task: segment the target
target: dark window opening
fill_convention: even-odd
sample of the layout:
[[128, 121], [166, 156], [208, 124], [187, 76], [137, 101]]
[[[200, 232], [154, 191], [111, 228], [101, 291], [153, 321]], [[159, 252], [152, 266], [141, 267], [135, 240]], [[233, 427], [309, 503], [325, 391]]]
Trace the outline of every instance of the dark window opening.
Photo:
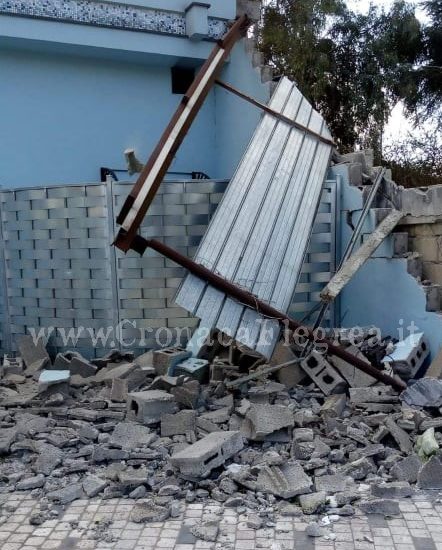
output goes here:
[[185, 94], [192, 83], [195, 77], [195, 68], [173, 67], [171, 69], [172, 91], [173, 94]]

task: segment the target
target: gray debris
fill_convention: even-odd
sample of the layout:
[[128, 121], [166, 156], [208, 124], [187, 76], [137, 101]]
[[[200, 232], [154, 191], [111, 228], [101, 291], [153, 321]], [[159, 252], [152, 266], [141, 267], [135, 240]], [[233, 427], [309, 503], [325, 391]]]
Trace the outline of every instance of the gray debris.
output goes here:
[[402, 392], [401, 396], [401, 400], [410, 406], [421, 407], [438, 407], [442, 406], [442, 380], [431, 378], [422, 378]]
[[191, 526], [190, 530], [193, 535], [198, 538], [205, 541], [210, 542], [215, 542], [218, 536], [220, 519], [215, 516], [213, 516], [204, 520], [204, 521]]
[[48, 492], [46, 495], [49, 500], [55, 502], [53, 503], [64, 505], [79, 499], [84, 498], [84, 494], [83, 487], [81, 483], [72, 484], [60, 489], [53, 491]]
[[320, 508], [325, 505], [326, 501], [326, 493], [322, 491], [299, 496], [299, 501], [301, 508], [304, 513], [309, 515], [317, 513]]
[[394, 498], [408, 497], [413, 494], [413, 490], [411, 486], [408, 482], [404, 481], [396, 481], [398, 482], [382, 483], [376, 483], [371, 486], [371, 491], [372, 495], [381, 498], [385, 498], [389, 499]]
[[435, 489], [442, 490], [442, 455], [438, 454], [433, 456], [424, 464], [419, 472], [418, 477], [418, 484], [421, 489]]
[[279, 466], [265, 466], [260, 469], [257, 480], [257, 486], [260, 491], [273, 494], [274, 495], [286, 499], [311, 492], [312, 482], [310, 477], [306, 475], [301, 465], [295, 461], [289, 461]]
[[316, 522], [310, 522], [305, 529], [306, 534], [310, 537], [316, 538], [324, 536], [326, 534], [326, 530]]
[[407, 481], [410, 483], [415, 483], [417, 480], [419, 472], [422, 467], [422, 462], [416, 454], [409, 455], [410, 456], [398, 461], [396, 461], [390, 470], [390, 473], [395, 480], [402, 481]]
[[100, 493], [109, 485], [109, 481], [105, 480], [93, 475], [89, 475], [83, 480], [82, 485], [83, 489], [86, 495], [90, 498], [94, 497]]
[[378, 514], [386, 516], [400, 515], [399, 502], [389, 499], [372, 499], [359, 502], [359, 508], [364, 512], [368, 514]]
[[168, 507], [154, 504], [151, 500], [146, 502], [136, 503], [131, 512], [130, 517], [131, 521], [137, 523], [160, 522], [164, 521], [169, 518], [170, 512]]

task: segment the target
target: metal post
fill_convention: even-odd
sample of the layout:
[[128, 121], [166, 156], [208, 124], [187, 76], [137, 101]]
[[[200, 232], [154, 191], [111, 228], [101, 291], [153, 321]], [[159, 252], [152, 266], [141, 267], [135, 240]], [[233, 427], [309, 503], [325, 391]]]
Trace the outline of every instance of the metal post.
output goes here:
[[330, 353], [342, 359], [362, 371], [387, 385], [391, 386], [400, 392], [406, 388], [406, 384], [402, 381], [385, 374], [371, 365], [349, 353], [345, 349], [335, 345], [329, 339], [315, 339], [315, 335], [308, 327], [304, 327], [284, 313], [263, 302], [251, 293], [243, 289], [183, 255], [166, 245], [153, 239], [148, 240], [137, 235], [133, 241], [133, 249], [141, 254], [148, 248], [155, 250], [188, 270], [196, 276], [204, 280], [222, 292], [228, 295], [261, 314], [279, 321], [282, 324], [286, 324], [292, 330], [302, 329], [304, 334], [310, 341], [314, 341], [318, 344], [326, 345]]
[[211, 54], [202, 67], [194, 81], [185, 95], [142, 171], [133, 189], [127, 198], [117, 219], [117, 223], [122, 227], [115, 240], [115, 245], [126, 252], [131, 248], [131, 244], [136, 235], [138, 229], [171, 164], [176, 153], [207, 96], [223, 66], [226, 59], [236, 42], [244, 35], [251, 22], [245, 14], [235, 22], [226, 35], [214, 48]]
[[12, 337], [11, 324], [10, 309], [8, 289], [7, 268], [5, 251], [6, 245], [3, 232], [3, 219], [2, 196], [0, 191], [0, 281], [1, 291], [3, 292], [4, 306], [4, 312], [2, 326], [3, 342], [4, 351], [8, 352], [12, 352]]

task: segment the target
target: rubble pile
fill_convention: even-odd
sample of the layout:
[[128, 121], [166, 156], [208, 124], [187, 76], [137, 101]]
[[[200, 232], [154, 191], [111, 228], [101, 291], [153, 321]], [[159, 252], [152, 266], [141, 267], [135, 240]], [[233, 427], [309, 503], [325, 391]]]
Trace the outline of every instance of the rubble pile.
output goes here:
[[[393, 515], [399, 512], [397, 500], [421, 489], [442, 489], [442, 456], [438, 453], [442, 437], [442, 381], [423, 377], [400, 395], [346, 364], [316, 353], [283, 368], [276, 365], [298, 359], [294, 348], [279, 343], [269, 366], [262, 356], [239, 345], [204, 347], [197, 360], [180, 348], [157, 350], [134, 358], [132, 354], [115, 351], [105, 357], [89, 361], [74, 352], [57, 355], [52, 362], [44, 347], [27, 336], [19, 338], [19, 357], [4, 359], [0, 382], [0, 492], [29, 491], [40, 501], [40, 510], [30, 520], [37, 524], [59, 514], [63, 506], [77, 499], [127, 497], [138, 500], [132, 511], [133, 522], [161, 521], [181, 514], [181, 502], [211, 499], [226, 507], [233, 507], [248, 513], [248, 524], [256, 529], [273, 524], [274, 513], [312, 516], [326, 513], [331, 519], [354, 514], [356, 505], [367, 513]], [[217, 521], [195, 527], [206, 540], [216, 539]], [[324, 526], [313, 522], [308, 529], [313, 537], [324, 532]], [[0, 521], [7, 521], [7, 512], [1, 511]]]

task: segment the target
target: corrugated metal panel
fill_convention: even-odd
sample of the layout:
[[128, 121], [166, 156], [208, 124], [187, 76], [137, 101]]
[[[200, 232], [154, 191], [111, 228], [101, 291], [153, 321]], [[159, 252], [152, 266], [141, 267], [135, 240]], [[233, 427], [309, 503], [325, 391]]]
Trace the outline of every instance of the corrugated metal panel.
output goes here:
[[[329, 163], [331, 147], [310, 134], [289, 125], [265, 113], [210, 225], [194, 259], [215, 272], [249, 290], [262, 300], [283, 311], [287, 311], [299, 278]], [[194, 276], [188, 275], [176, 297], [177, 303], [201, 319], [201, 325], [208, 328], [216, 327], [241, 342], [269, 356], [279, 333], [276, 321], [268, 321], [266, 329], [273, 328], [273, 336], [263, 341], [262, 317], [252, 310], [241, 305]], [[327, 138], [331, 137], [322, 117], [312, 108], [293, 83], [284, 77], [280, 82], [270, 102], [270, 107]]]

